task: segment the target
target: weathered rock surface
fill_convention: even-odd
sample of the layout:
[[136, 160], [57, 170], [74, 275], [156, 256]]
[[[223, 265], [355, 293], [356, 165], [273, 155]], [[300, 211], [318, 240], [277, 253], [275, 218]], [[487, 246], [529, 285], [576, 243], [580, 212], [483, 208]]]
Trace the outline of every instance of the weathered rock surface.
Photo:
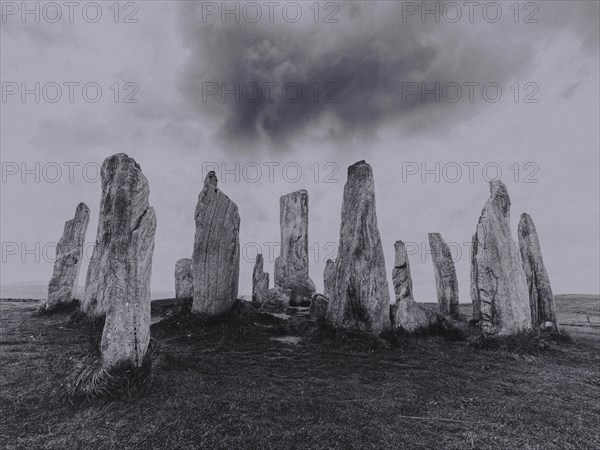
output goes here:
[[264, 294], [269, 288], [269, 273], [264, 273], [264, 260], [262, 254], [257, 254], [253, 271], [252, 286], [252, 300], [255, 302], [261, 302], [261, 299]]
[[390, 302], [383, 250], [377, 225], [374, 182], [371, 166], [364, 161], [360, 161], [348, 168], [348, 178], [344, 188], [338, 256], [335, 263], [335, 277], [329, 300], [327, 319], [332, 325], [339, 328], [361, 330], [378, 334], [389, 327], [389, 306]]
[[323, 295], [316, 293], [311, 297], [311, 303], [309, 311], [310, 317], [315, 320], [322, 319], [326, 318], [328, 307], [329, 300]]
[[328, 259], [325, 267], [323, 276], [324, 280], [324, 297], [330, 298], [332, 290], [334, 285], [336, 270], [335, 261]]
[[292, 293], [292, 303], [299, 303], [304, 299], [309, 300], [315, 291], [314, 283], [309, 279], [308, 234], [308, 194], [306, 190], [300, 190], [280, 197], [280, 221], [281, 243], [280, 254], [275, 261], [275, 286], [291, 289]]
[[476, 321], [479, 322], [480, 315], [479, 306], [479, 302], [474, 301], [478, 296], [478, 289], [476, 283], [475, 284], [477, 270], [476, 266], [472, 262], [474, 261], [477, 250], [477, 239], [476, 235], [473, 235], [472, 238], [470, 260], [471, 261], [470, 268], [470, 295], [472, 300], [473, 306], [472, 321]]
[[267, 311], [280, 313], [285, 312], [290, 304], [290, 297], [291, 293], [289, 289], [278, 287], [273, 287], [275, 288], [268, 289], [263, 295], [261, 299], [261, 308]]
[[217, 186], [218, 179], [212, 170], [206, 177], [203, 190], [200, 192], [195, 212], [196, 229], [192, 261], [194, 280], [194, 298], [192, 309], [194, 313], [209, 316], [215, 316], [230, 310], [237, 297], [238, 291], [240, 257], [239, 234], [240, 219], [237, 205], [224, 194]]
[[89, 222], [89, 218], [90, 212], [88, 206], [84, 203], [80, 203], [76, 208], [75, 214], [74, 218], [66, 222], [64, 227], [63, 234], [57, 245], [53, 273], [48, 286], [48, 297], [45, 303], [45, 309], [49, 310], [53, 309], [62, 304], [67, 304], [71, 302], [73, 298], [73, 290], [76, 284], [83, 255], [83, 249], [85, 241], [85, 236]]
[[479, 311], [479, 321], [483, 333], [489, 335], [507, 335], [531, 328], [531, 318], [525, 274], [519, 253], [511, 234], [510, 225], [510, 200], [505, 185], [498, 180], [490, 181], [491, 195], [484, 207], [473, 240], [471, 280], [474, 309]]
[[522, 213], [518, 226], [519, 245], [522, 262], [527, 281], [532, 322], [534, 329], [543, 329], [550, 328], [558, 332], [554, 303], [554, 299], [548, 275], [542, 258], [541, 249], [537, 232], [533, 220], [527, 213]]
[[102, 359], [105, 366], [112, 367], [122, 364], [141, 365], [149, 343], [150, 335], [150, 282], [156, 225], [155, 211], [149, 204], [149, 188], [147, 180], [136, 161], [121, 152], [106, 159], [101, 168], [102, 193], [97, 238], [88, 273], [83, 305], [84, 311], [93, 316], [106, 315], [101, 345]]
[[189, 258], [182, 258], [177, 261], [175, 267], [175, 298], [186, 298], [193, 297], [193, 281], [192, 260]]
[[394, 328], [400, 328], [408, 332], [414, 332], [434, 324], [438, 321], [435, 312], [418, 304], [414, 299], [412, 289], [412, 281], [409, 260], [405, 245], [402, 241], [395, 241], [395, 257], [394, 268], [392, 272], [392, 276], [396, 301], [390, 310]]
[[448, 246], [439, 233], [428, 233], [434, 269], [439, 309], [440, 313], [451, 316], [453, 318], [457, 319], [459, 315], [459, 300], [458, 283], [454, 264], [451, 252]]

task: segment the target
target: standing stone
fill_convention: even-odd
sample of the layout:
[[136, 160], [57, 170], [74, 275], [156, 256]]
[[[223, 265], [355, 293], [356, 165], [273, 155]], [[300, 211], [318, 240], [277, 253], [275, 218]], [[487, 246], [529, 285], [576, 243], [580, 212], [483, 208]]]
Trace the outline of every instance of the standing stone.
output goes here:
[[306, 190], [300, 190], [280, 197], [280, 221], [281, 243], [280, 254], [275, 261], [275, 286], [290, 289], [292, 304], [301, 303], [303, 299], [309, 300], [317, 288], [309, 277], [308, 234], [308, 194]]
[[148, 182], [136, 161], [121, 152], [106, 159], [101, 168], [102, 193], [98, 229], [94, 251], [89, 267], [83, 306], [84, 311], [93, 316], [106, 315], [101, 344], [103, 365], [109, 368], [124, 364], [140, 367], [150, 340], [150, 282], [156, 225], [155, 211], [149, 204], [149, 189]]
[[324, 297], [330, 298], [334, 283], [335, 279], [336, 269], [335, 263], [332, 259], [327, 259], [324, 271]]
[[519, 244], [521, 257], [527, 281], [532, 322], [533, 329], [550, 329], [558, 331], [554, 305], [554, 301], [553, 294], [548, 276], [543, 262], [540, 245], [535, 225], [531, 218], [527, 213], [523, 213], [520, 218], [518, 228]]
[[531, 329], [531, 314], [528, 304], [527, 284], [520, 256], [511, 234], [510, 225], [510, 200], [505, 186], [500, 180], [494, 180], [490, 182], [491, 195], [484, 207], [477, 226], [473, 242], [471, 275], [473, 287], [471, 292], [475, 310], [479, 311], [480, 326], [485, 335], [502, 335], [513, 334], [522, 330]]
[[206, 177], [203, 190], [200, 192], [195, 212], [196, 229], [192, 261], [194, 288], [192, 311], [198, 314], [209, 316], [215, 316], [229, 311], [237, 298], [238, 290], [240, 257], [239, 234], [240, 219], [237, 205], [217, 187], [218, 180], [213, 170]]
[[457, 319], [459, 315], [459, 302], [458, 283], [454, 264], [450, 250], [448, 246], [439, 233], [428, 233], [431, 250], [434, 269], [439, 310], [443, 315], [449, 315], [453, 318]]
[[76, 284], [83, 255], [83, 251], [85, 236], [89, 221], [90, 212], [88, 207], [85, 203], [81, 203], [76, 208], [75, 217], [65, 223], [63, 234], [57, 245], [53, 274], [50, 280], [48, 288], [48, 297], [45, 304], [45, 309], [49, 310], [53, 309], [62, 304], [68, 304], [72, 301], [73, 291]]
[[262, 297], [269, 288], [269, 273], [265, 273], [263, 269], [264, 265], [263, 254], [257, 254], [253, 271], [252, 286], [252, 300], [255, 302], [260, 302]]
[[348, 178], [344, 188], [338, 257], [335, 263], [335, 273], [333, 286], [330, 295], [327, 318], [335, 327], [379, 333], [390, 326], [389, 315], [390, 302], [383, 250], [377, 225], [374, 182], [371, 166], [364, 161], [360, 161], [348, 168]]
[[399, 328], [408, 332], [414, 332], [427, 327], [436, 323], [437, 319], [435, 312], [421, 306], [414, 300], [412, 288], [412, 281], [409, 261], [405, 245], [402, 241], [396, 241], [394, 246], [395, 248], [395, 261], [392, 273], [396, 303], [392, 309], [391, 315], [393, 319], [394, 328]]
[[175, 272], [175, 298], [189, 298], [193, 297], [193, 283], [192, 260], [189, 258], [183, 258], [176, 261]]

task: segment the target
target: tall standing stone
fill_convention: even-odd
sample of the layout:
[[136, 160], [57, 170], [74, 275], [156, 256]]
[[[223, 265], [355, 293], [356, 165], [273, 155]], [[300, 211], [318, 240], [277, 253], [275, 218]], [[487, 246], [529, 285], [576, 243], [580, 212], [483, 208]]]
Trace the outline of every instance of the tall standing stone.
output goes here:
[[194, 291], [192, 309], [194, 313], [209, 316], [215, 316], [230, 310], [237, 297], [238, 291], [240, 256], [239, 233], [240, 219], [237, 205], [217, 187], [218, 180], [214, 171], [210, 171], [206, 177], [203, 188], [199, 195], [195, 213], [196, 230], [192, 260], [192, 265], [194, 280]]
[[45, 309], [49, 310], [53, 309], [62, 304], [68, 304], [72, 301], [73, 291], [76, 284], [83, 255], [83, 249], [85, 240], [85, 236], [89, 222], [90, 211], [88, 207], [85, 203], [79, 203], [76, 209], [74, 218], [66, 222], [64, 227], [63, 234], [57, 245], [53, 274], [50, 280], [48, 288], [48, 297], [45, 304]]
[[262, 254], [257, 254], [253, 271], [252, 286], [252, 300], [255, 302], [260, 302], [263, 296], [269, 288], [269, 273], [264, 273], [264, 262]]
[[405, 245], [402, 241], [395, 241], [395, 257], [394, 268], [392, 272], [392, 276], [396, 301], [395, 306], [391, 308], [394, 326], [408, 332], [414, 332], [428, 327], [437, 322], [437, 317], [434, 312], [421, 306], [414, 300], [410, 267], [408, 256]]
[[128, 363], [136, 367], [141, 366], [150, 338], [150, 283], [156, 226], [155, 210], [149, 205], [149, 189], [148, 182], [136, 160], [121, 152], [106, 159], [101, 169], [102, 194], [96, 243], [88, 271], [83, 307], [84, 311], [93, 316], [106, 315], [101, 344], [103, 364], [109, 368]]
[[431, 250], [434, 269], [439, 310], [442, 314], [449, 315], [454, 318], [458, 318], [459, 314], [459, 300], [458, 283], [454, 264], [451, 252], [448, 246], [439, 233], [429, 233], [428, 236]]
[[280, 197], [280, 223], [281, 241], [280, 254], [275, 261], [275, 286], [290, 289], [292, 293], [292, 303], [297, 302], [302, 298], [309, 300], [316, 289], [314, 283], [309, 277], [308, 234], [308, 194], [306, 190], [300, 190]]
[[378, 333], [390, 326], [389, 316], [390, 300], [382, 245], [377, 225], [374, 182], [371, 166], [364, 161], [360, 161], [348, 168], [348, 178], [344, 188], [338, 256], [335, 263], [336, 270], [328, 308], [327, 320], [338, 328], [362, 330], [374, 333]]
[[510, 200], [505, 185], [497, 179], [490, 182], [491, 194], [482, 211], [473, 241], [471, 277], [473, 286], [471, 292], [475, 310], [479, 311], [480, 326], [485, 335], [502, 335], [513, 334], [522, 330], [531, 329], [531, 316], [525, 275], [518, 250], [512, 237], [510, 227]]
[[334, 286], [335, 276], [336, 272], [335, 261], [328, 259], [325, 267], [323, 276], [324, 280], [324, 296], [329, 299]]
[[541, 249], [537, 232], [533, 220], [527, 213], [523, 213], [520, 218], [518, 229], [519, 243], [521, 258], [527, 281], [532, 322], [534, 329], [551, 329], [558, 331], [554, 305], [554, 299], [548, 275], [542, 258]]
[[175, 298], [189, 298], [193, 297], [193, 283], [192, 260], [189, 258], [182, 258], [177, 261], [175, 267]]

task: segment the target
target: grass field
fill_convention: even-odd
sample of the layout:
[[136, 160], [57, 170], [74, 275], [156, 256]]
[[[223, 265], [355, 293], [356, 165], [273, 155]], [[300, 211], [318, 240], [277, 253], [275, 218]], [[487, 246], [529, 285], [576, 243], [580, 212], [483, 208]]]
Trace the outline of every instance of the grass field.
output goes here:
[[[152, 383], [147, 392], [116, 400], [97, 400], [91, 403], [71, 403], [65, 393], [72, 374], [85, 358], [99, 332], [69, 321], [69, 315], [35, 316], [36, 302], [0, 302], [2, 327], [0, 346], [0, 447], [5, 448], [275, 448], [500, 448], [559, 449], [600, 447], [600, 350], [598, 297], [556, 297], [560, 324], [571, 333], [574, 342], [551, 342], [549, 351], [532, 354], [477, 350], [464, 341], [449, 341], [442, 337], [404, 338], [388, 348], [379, 341], [304, 328], [286, 327], [247, 317], [204, 326], [171, 320], [152, 325], [153, 344], [158, 350]], [[301, 336], [300, 340], [281, 336], [291, 329]]]

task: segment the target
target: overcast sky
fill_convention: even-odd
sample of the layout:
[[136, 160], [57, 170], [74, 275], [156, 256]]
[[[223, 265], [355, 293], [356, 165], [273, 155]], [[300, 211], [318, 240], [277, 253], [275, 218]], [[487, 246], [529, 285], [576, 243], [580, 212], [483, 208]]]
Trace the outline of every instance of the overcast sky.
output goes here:
[[[36, 13], [23, 14], [21, 2], [3, 2], [1, 39], [2, 283], [50, 280], [54, 245], [79, 201], [89, 204], [92, 214], [86, 240], [89, 259], [96, 232], [100, 194], [98, 169], [105, 157], [123, 151], [138, 161], [150, 184], [150, 200], [158, 217], [151, 289], [174, 292], [173, 270], [177, 259], [191, 256], [194, 234], [194, 209], [206, 172], [216, 165], [220, 188], [239, 205], [241, 251], [240, 294], [250, 293], [253, 260], [258, 248], [263, 250], [266, 268], [272, 275], [279, 237], [279, 196], [302, 188], [309, 191], [310, 274], [321, 292], [325, 259], [334, 256], [338, 244], [342, 195], [347, 166], [363, 158], [372, 165], [375, 179], [378, 222], [390, 278], [395, 240], [405, 240], [409, 249], [416, 301], [435, 301], [434, 273], [426, 233], [439, 231], [455, 252], [461, 302], [469, 302], [469, 245], [482, 208], [489, 195], [488, 180], [500, 175], [509, 190], [514, 239], [520, 214], [528, 211], [536, 225], [554, 293], [599, 293], [599, 2], [507, 2], [484, 2], [470, 10], [465, 2], [426, 6], [433, 11], [423, 16], [420, 2], [323, 2], [316, 9], [311, 2], [280, 2], [270, 10], [265, 2], [228, 4], [229, 13], [222, 15], [221, 2], [153, 2], [122, 3], [117, 17], [113, 2], [83, 3], [71, 10], [62, 3], [26, 3]], [[84, 284], [87, 267], [85, 260], [78, 283]]]

